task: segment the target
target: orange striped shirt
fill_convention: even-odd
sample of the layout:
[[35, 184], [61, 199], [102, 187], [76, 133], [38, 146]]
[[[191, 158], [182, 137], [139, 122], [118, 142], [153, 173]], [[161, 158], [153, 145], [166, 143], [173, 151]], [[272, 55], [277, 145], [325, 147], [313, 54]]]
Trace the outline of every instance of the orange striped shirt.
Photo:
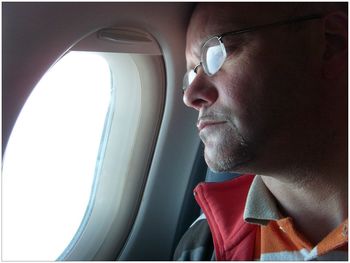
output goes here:
[[257, 234], [255, 249], [255, 260], [263, 260], [281, 261], [294, 260], [298, 261], [307, 260], [348, 260], [348, 220], [346, 220], [330, 233], [314, 247], [301, 233], [297, 231], [293, 223], [293, 219], [289, 217], [282, 217], [277, 208], [276, 202], [274, 198], [262, 181], [260, 176], [256, 176], [250, 188], [244, 212], [244, 217], [247, 222], [261, 225], [260, 230]]

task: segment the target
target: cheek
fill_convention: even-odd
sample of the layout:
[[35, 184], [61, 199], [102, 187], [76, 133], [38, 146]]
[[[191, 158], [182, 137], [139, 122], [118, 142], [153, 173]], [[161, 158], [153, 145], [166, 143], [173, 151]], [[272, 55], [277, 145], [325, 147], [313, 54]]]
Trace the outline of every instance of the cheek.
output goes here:
[[261, 81], [255, 70], [246, 63], [240, 65], [240, 66], [234, 65], [236, 66], [224, 71], [226, 77], [222, 78], [221, 87], [219, 87], [219, 99], [221, 104], [225, 107], [231, 110], [232, 119], [235, 125], [245, 137], [251, 137], [252, 130], [256, 129], [259, 125], [262, 111], [261, 106], [262, 105], [261, 101], [263, 97], [263, 90], [261, 86]]
[[[224, 80], [225, 82], [222, 89], [223, 100], [228, 99], [227, 103], [231, 102], [234, 108], [236, 105], [237, 110], [245, 109], [246, 107], [256, 103], [262, 95], [262, 90], [261, 84], [264, 82], [262, 78], [261, 69], [257, 63], [258, 62], [254, 59], [246, 55], [246, 59], [241, 57], [236, 60], [227, 61], [227, 64], [223, 72]], [[253, 60], [254, 64], [249, 62]]]

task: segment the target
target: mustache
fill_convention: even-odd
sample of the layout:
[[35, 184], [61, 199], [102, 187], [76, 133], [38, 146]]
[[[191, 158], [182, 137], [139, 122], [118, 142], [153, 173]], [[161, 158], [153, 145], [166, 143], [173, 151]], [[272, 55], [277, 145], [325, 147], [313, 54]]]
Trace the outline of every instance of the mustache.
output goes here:
[[202, 122], [211, 122], [209, 121], [216, 122], [225, 122], [233, 129], [236, 134], [237, 138], [240, 142], [241, 145], [248, 145], [248, 141], [241, 133], [237, 127], [235, 122], [234, 120], [234, 116], [231, 112], [223, 110], [221, 111], [209, 111], [205, 112], [205, 111], [199, 113], [199, 116], [197, 122], [197, 126]]
[[201, 121], [228, 121], [230, 122], [232, 117], [231, 114], [229, 114], [225, 112], [216, 112], [212, 111], [210, 112], [200, 112], [199, 116], [198, 117], [197, 123]]

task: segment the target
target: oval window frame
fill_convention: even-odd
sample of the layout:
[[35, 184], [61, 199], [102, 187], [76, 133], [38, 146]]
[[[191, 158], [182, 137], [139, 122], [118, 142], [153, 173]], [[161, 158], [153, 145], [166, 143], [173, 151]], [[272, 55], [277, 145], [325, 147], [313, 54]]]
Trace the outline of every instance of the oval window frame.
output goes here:
[[[106, 138], [100, 154], [104, 156], [101, 161], [99, 174], [94, 185], [93, 194], [81, 225], [73, 239], [57, 260], [115, 260], [122, 249], [131, 230], [139, 208], [152, 159], [164, 109], [165, 99], [165, 69], [163, 57], [155, 40], [142, 52], [143, 44], [134, 43], [127, 48], [124, 43], [120, 46], [114, 44], [115, 52], [102, 52], [107, 44], [110, 51], [109, 43], [104, 42], [98, 49], [96, 45], [90, 46], [91, 41], [95, 42], [96, 38], [90, 36], [72, 50], [91, 50], [101, 52], [110, 65], [115, 93], [115, 101], [112, 120], [106, 127]], [[126, 125], [126, 129], [117, 129], [120, 124]]]

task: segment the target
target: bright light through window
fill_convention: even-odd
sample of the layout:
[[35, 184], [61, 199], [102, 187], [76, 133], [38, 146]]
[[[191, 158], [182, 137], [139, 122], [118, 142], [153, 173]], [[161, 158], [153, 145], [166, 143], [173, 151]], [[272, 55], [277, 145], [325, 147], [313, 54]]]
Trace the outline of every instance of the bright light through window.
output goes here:
[[108, 64], [102, 57], [95, 53], [83, 52], [70, 52], [55, 64], [44, 76], [32, 93], [25, 105], [15, 125], [7, 148], [3, 165], [2, 186], [3, 193], [2, 200], [2, 234], [2, 259], [19, 261], [23, 260], [48, 261], [56, 260], [71, 241], [83, 219], [89, 200], [95, 173], [96, 163], [107, 114], [111, 100], [111, 76]]

